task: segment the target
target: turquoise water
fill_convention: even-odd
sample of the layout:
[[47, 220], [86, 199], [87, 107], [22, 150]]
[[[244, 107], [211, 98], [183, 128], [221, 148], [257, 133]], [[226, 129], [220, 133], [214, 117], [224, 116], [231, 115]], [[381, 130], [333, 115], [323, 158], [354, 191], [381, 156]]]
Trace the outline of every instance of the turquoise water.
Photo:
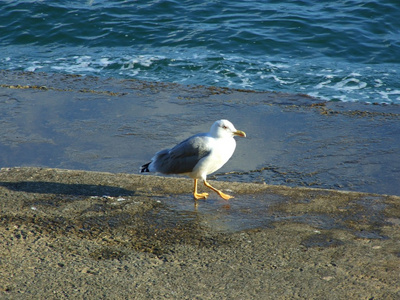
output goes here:
[[400, 104], [400, 4], [399, 0], [298, 1], [127, 1], [0, 1], [0, 69], [81, 74], [105, 77], [127, 78], [198, 85], [213, 85], [232, 88], [307, 94], [325, 100], [355, 101], [359, 102]]

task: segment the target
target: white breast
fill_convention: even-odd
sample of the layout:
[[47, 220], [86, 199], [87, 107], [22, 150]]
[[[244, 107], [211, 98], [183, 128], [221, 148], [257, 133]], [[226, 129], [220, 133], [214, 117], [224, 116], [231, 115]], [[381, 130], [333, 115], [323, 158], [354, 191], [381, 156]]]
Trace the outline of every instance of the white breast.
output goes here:
[[192, 172], [188, 175], [193, 178], [201, 179], [205, 180], [207, 175], [213, 173], [219, 169], [230, 159], [234, 152], [236, 147], [236, 140], [232, 137], [227, 138], [210, 138], [210, 145], [212, 149], [211, 153], [200, 160], [195, 167]]

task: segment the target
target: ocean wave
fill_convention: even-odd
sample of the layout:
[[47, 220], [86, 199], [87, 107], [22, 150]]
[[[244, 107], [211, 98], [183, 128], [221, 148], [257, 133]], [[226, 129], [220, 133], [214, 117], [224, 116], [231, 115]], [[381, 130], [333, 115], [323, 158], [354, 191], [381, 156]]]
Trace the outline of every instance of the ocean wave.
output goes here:
[[191, 84], [224, 86], [239, 88], [309, 94], [322, 99], [347, 101], [400, 103], [397, 93], [400, 78], [399, 71], [400, 43], [396, 34], [400, 29], [396, 14], [396, 4], [389, 0], [373, 1], [316, 2], [312, 4], [302, 1], [288, 1], [284, 3], [277, 1], [264, 2], [260, 1], [187, 1], [179, 2], [169, 1], [138, 3], [134, 1], [68, 1], [64, 2], [34, 1], [4, 1], [0, 13], [1, 46], [0, 69], [71, 73]]

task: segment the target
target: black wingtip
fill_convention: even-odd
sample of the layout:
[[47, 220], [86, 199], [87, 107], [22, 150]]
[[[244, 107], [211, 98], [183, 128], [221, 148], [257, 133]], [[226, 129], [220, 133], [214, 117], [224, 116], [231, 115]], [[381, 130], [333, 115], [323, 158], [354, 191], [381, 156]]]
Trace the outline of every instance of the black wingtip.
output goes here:
[[149, 170], [149, 166], [151, 162], [148, 163], [143, 165], [142, 164], [140, 172], [142, 173], [146, 172], [150, 172]]

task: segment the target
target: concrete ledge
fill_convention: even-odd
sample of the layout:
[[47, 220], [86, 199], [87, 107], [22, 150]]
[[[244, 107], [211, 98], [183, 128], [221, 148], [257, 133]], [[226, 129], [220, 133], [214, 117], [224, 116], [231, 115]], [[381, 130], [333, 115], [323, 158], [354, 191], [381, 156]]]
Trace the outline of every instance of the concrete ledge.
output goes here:
[[[0, 296], [4, 299], [27, 298], [123, 298], [146, 299], [163, 298], [188, 299], [201, 298], [225, 299], [252, 298], [287, 299], [297, 298], [308, 299], [397, 299], [400, 295], [398, 280], [400, 261], [399, 243], [400, 233], [400, 197], [395, 196], [303, 188], [293, 188], [246, 183], [213, 182], [220, 188], [229, 190], [237, 197], [227, 203], [213, 195], [195, 209], [191, 195], [192, 181], [186, 179], [39, 168], [7, 168], [0, 171]], [[216, 230], [211, 222], [230, 218], [237, 223], [253, 218], [253, 224], [245, 230]]]

